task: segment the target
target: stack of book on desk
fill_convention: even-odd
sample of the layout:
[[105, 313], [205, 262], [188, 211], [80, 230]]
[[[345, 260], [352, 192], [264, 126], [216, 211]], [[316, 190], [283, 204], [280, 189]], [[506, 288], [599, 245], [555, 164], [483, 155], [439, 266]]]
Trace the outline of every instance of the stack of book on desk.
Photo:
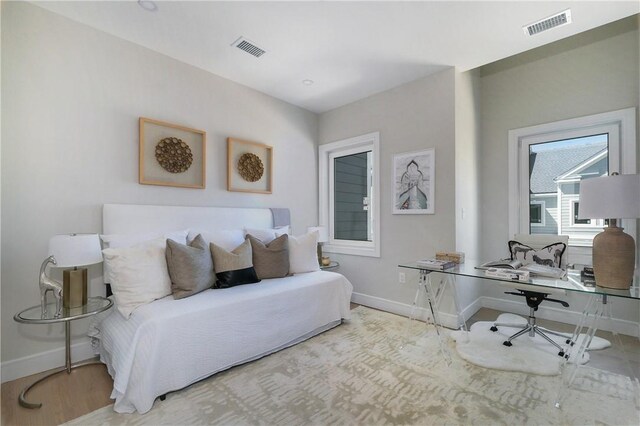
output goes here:
[[425, 269], [434, 270], [444, 270], [456, 266], [455, 262], [443, 260], [433, 259], [426, 259], [424, 260], [419, 260], [416, 262], [418, 266]]
[[585, 266], [581, 272], [581, 281], [585, 286], [590, 287], [595, 287], [596, 285], [594, 272], [592, 267], [587, 267]]
[[510, 269], [506, 268], [489, 268], [485, 270], [486, 276], [498, 278], [502, 278], [521, 281], [528, 281], [530, 277], [530, 273], [527, 271]]
[[526, 265], [524, 265], [519, 260], [503, 259], [501, 260], [487, 262], [479, 266], [476, 266], [476, 269], [486, 270], [493, 269], [503, 269], [512, 272], [516, 271], [521, 272], [526, 272], [529, 274], [536, 276], [552, 278], [564, 278], [566, 275], [566, 271], [562, 269], [534, 263]]

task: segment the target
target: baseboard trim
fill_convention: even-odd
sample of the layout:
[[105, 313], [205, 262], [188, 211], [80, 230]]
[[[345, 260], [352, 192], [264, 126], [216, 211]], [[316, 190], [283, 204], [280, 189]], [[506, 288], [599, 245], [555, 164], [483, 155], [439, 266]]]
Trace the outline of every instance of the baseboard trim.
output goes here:
[[[399, 315], [409, 317], [411, 313], [411, 305], [391, 300], [354, 292], [352, 295], [352, 302]], [[456, 315], [443, 312], [439, 312], [440, 321], [442, 326], [453, 329], [457, 327], [457, 320]], [[465, 321], [475, 314], [481, 307], [480, 300], [477, 299], [468, 306], [462, 309], [462, 315]], [[416, 311], [416, 318], [420, 320], [425, 321], [430, 318], [430, 314], [427, 309], [420, 307]]]
[[[491, 297], [481, 296], [462, 309], [462, 315], [466, 321], [481, 308], [488, 308], [500, 311], [520, 314], [520, 315], [528, 313], [528, 307], [525, 302]], [[408, 317], [411, 312], [411, 305], [391, 300], [354, 292], [352, 296], [352, 301], [359, 304]], [[540, 318], [569, 324], [576, 325], [582, 316], [581, 312], [562, 309], [541, 305], [535, 316]], [[631, 321], [613, 318], [611, 325], [604, 321], [599, 324], [599, 329], [607, 331], [614, 331], [621, 334], [640, 338], [640, 325]], [[442, 325], [448, 328], [456, 328], [456, 317], [452, 314], [439, 312]], [[417, 308], [416, 318], [424, 321], [431, 316], [426, 308]]]
[[[0, 377], [2, 383], [45, 371], [62, 366], [64, 366], [65, 358], [65, 348], [59, 348], [0, 363]], [[94, 356], [90, 341], [87, 340], [71, 345], [72, 362], [76, 362], [88, 359]]]
[[[484, 296], [479, 297], [482, 307], [493, 309], [500, 311], [514, 313], [521, 315], [528, 315], [529, 309], [525, 302]], [[582, 315], [581, 312], [541, 305], [536, 313], [536, 317], [540, 318], [574, 325], [578, 323]], [[618, 333], [634, 337], [640, 337], [640, 325], [631, 321], [613, 318], [611, 322], [601, 321], [598, 326], [598, 329], [608, 331], [614, 331]]]

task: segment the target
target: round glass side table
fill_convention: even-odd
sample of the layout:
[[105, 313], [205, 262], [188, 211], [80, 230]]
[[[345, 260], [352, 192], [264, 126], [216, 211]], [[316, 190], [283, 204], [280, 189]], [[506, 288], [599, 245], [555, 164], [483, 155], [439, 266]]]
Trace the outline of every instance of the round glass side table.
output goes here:
[[63, 322], [65, 323], [65, 366], [57, 368], [48, 374], [29, 385], [22, 391], [19, 397], [19, 404], [26, 408], [40, 408], [43, 403], [31, 403], [25, 400], [26, 393], [30, 391], [35, 385], [59, 373], [65, 371], [69, 374], [72, 369], [94, 364], [101, 364], [101, 362], [93, 359], [76, 363], [71, 363], [71, 334], [70, 325], [71, 321], [91, 316], [107, 310], [113, 306], [112, 300], [102, 297], [90, 297], [85, 305], [75, 308], [63, 308], [60, 317], [54, 317], [56, 307], [54, 302], [47, 305], [47, 314], [42, 317], [41, 306], [39, 305], [28, 308], [18, 313], [14, 316], [14, 320], [20, 323], [31, 324], [49, 324]]
[[339, 262], [335, 261], [331, 261], [329, 265], [320, 265], [320, 269], [323, 270], [331, 270], [336, 269], [340, 266]]

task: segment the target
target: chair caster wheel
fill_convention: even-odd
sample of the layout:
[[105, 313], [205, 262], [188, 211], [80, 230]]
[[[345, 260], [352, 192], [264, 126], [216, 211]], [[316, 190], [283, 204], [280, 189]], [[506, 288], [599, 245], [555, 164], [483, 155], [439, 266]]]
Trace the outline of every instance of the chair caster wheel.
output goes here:
[[504, 341], [503, 344], [504, 346], [511, 347], [512, 345], [512, 343], [508, 341]]
[[493, 332], [497, 332], [498, 330], [499, 329], [495, 326], [492, 326], [491, 328], [490, 326], [490, 330]]
[[564, 351], [560, 351], [558, 354], [558, 356], [562, 357], [566, 356], [565, 355]]

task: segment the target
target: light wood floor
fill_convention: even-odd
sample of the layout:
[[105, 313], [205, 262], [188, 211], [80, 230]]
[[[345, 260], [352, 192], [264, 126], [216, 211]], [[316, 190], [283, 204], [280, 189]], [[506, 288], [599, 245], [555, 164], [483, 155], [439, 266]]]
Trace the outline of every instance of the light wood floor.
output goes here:
[[[42, 373], [1, 384], [1, 413], [2, 425], [56, 425], [71, 420], [112, 403], [109, 397], [114, 384], [104, 365], [95, 365], [73, 370], [71, 374], [61, 373], [36, 386], [27, 396], [27, 401], [44, 403], [40, 409], [27, 409], [18, 405], [17, 399], [23, 388], [46, 373]], [[608, 350], [591, 352], [591, 361], [588, 365], [617, 373], [626, 374], [620, 350], [616, 345]], [[636, 338], [622, 336], [627, 353], [637, 377], [640, 377], [640, 341]], [[483, 308], [468, 321], [468, 326], [478, 321], [494, 321], [501, 312]], [[540, 325], [559, 331], [573, 332], [573, 326], [551, 321], [539, 320]], [[613, 342], [611, 334], [606, 332], [597, 334]], [[359, 305], [351, 303], [351, 310]]]
[[47, 373], [46, 372], [4, 383], [1, 387], [1, 410], [2, 425], [58, 425], [112, 403], [109, 397], [113, 386], [113, 382], [104, 365], [91, 365], [73, 370], [69, 375], [65, 372], [56, 375], [35, 386], [27, 395], [27, 402], [42, 402], [42, 407], [38, 409], [29, 409], [22, 407], [18, 404], [18, 397], [22, 389]]

